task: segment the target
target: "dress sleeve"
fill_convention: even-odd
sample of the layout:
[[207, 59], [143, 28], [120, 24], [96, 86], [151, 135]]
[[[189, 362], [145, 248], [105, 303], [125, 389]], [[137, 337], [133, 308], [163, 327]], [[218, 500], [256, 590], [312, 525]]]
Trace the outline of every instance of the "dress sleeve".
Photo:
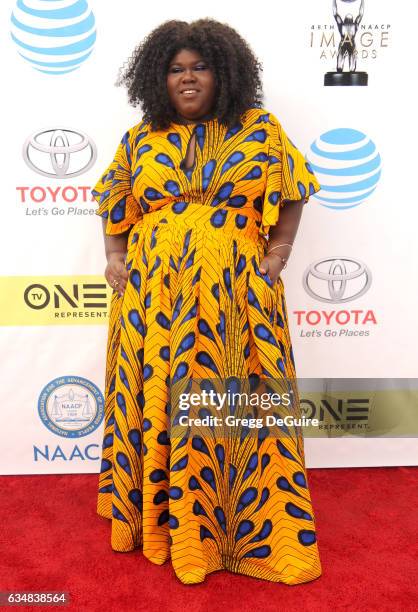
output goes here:
[[132, 132], [127, 130], [118, 146], [113, 160], [91, 191], [99, 206], [95, 213], [107, 219], [106, 234], [120, 234], [127, 230], [140, 219], [142, 215], [140, 207], [131, 190], [131, 176]]
[[269, 156], [266, 185], [263, 206], [262, 224], [260, 230], [264, 234], [268, 234], [269, 228], [277, 224], [279, 217], [280, 210], [287, 200], [296, 201], [303, 199], [308, 202], [310, 196], [319, 191], [321, 187], [308, 162], [299, 150], [290, 140], [280, 123], [274, 115], [270, 113], [268, 126], [269, 140]]

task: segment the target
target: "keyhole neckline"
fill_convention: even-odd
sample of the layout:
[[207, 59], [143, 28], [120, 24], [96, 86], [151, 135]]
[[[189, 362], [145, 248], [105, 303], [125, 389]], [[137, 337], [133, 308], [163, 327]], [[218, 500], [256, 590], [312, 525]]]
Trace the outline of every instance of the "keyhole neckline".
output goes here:
[[[193, 172], [196, 166], [197, 153], [196, 148], [197, 141], [196, 130], [197, 126], [196, 125], [190, 134], [189, 140], [187, 144], [186, 151], [184, 158], [181, 160], [180, 167], [184, 172]], [[191, 148], [193, 146], [193, 157], [191, 165], [186, 165], [187, 161]]]

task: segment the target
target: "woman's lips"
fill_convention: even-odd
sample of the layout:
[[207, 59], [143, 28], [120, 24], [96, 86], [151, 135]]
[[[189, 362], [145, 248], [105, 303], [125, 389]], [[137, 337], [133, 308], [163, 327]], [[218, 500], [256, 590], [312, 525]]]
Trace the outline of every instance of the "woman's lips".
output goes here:
[[194, 89], [190, 88], [192, 89], [186, 89], [181, 91], [180, 94], [186, 97], [192, 97], [198, 94], [199, 92], [198, 90]]

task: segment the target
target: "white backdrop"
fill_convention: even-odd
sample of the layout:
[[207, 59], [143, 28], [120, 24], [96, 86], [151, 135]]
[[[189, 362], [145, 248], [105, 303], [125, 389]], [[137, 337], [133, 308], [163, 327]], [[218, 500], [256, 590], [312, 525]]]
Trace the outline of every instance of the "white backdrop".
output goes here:
[[[274, 0], [255, 5], [214, 0], [207, 5], [190, 0], [167, 1], [143, 5], [125, 0], [116, 3], [92, 0], [83, 9], [84, 0], [23, 0], [29, 11], [16, 10], [16, 1], [3, 2], [0, 8], [3, 46], [2, 179], [1, 299], [0, 330], [3, 402], [0, 418], [1, 474], [99, 472], [101, 443], [106, 331], [103, 244], [100, 219], [92, 213], [97, 206], [86, 193], [110, 162], [123, 133], [140, 120], [140, 110], [128, 106], [125, 90], [114, 87], [118, 69], [145, 35], [164, 20], [211, 17], [232, 25], [247, 39], [264, 66], [265, 107], [277, 116], [291, 138], [313, 163], [317, 161], [310, 147], [327, 132], [344, 128], [360, 131], [373, 142], [381, 159], [381, 175], [372, 194], [352, 208], [326, 207], [314, 196], [306, 206], [290, 262], [283, 274], [298, 376], [309, 378], [413, 378], [417, 370], [416, 281], [418, 217], [415, 192], [417, 132], [412, 52], [418, 9], [415, 1], [366, 0], [363, 20], [356, 40], [360, 51], [357, 69], [368, 72], [368, 87], [323, 87], [324, 72], [336, 70], [335, 47], [326, 45], [334, 24], [331, 0]], [[305, 438], [307, 467], [364, 465], [418, 465], [417, 438], [359, 437], [351, 434], [337, 437]], [[74, 157], [73, 170], [85, 164], [84, 155], [97, 148], [97, 161], [76, 177], [47, 177], [27, 165], [21, 151], [29, 136], [49, 130], [66, 129], [85, 134], [93, 145]], [[306, 292], [303, 279], [313, 262], [330, 258], [345, 258], [365, 264], [372, 283], [362, 295], [342, 302], [321, 300], [328, 285], [318, 286], [317, 298]], [[50, 74], [51, 47], [80, 42], [88, 37], [88, 48], [62, 55], [61, 62], [92, 51], [77, 69], [63, 74]], [[38, 16], [46, 7], [70, 11], [60, 26], [77, 26], [59, 41], [50, 31], [53, 15]], [[38, 165], [51, 163], [48, 155], [31, 151]], [[349, 311], [347, 325], [337, 321], [342, 311]], [[78, 18], [70, 13], [81, 6]], [[349, 3], [354, 13], [359, 2]], [[32, 28], [45, 28], [44, 36]], [[316, 329], [321, 335], [307, 336]], [[352, 311], [360, 311], [356, 321]]]

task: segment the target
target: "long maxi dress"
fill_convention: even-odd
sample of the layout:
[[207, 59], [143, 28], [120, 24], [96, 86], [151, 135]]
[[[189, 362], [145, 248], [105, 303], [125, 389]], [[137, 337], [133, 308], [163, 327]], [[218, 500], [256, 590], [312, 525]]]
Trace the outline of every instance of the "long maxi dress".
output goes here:
[[[267, 434], [265, 426], [252, 435], [242, 427], [240, 435], [223, 435], [213, 428], [211, 436], [202, 436], [197, 431], [179, 438], [170, 437], [171, 386], [180, 380], [244, 378], [279, 379], [296, 377], [282, 278], [273, 284], [258, 268], [266, 250], [268, 229], [279, 221], [280, 209], [321, 189], [306, 159], [287, 136], [278, 119], [264, 108], [249, 108], [232, 129], [213, 119], [193, 125], [172, 123], [168, 129], [152, 131], [148, 123], [140, 122], [125, 133], [113, 159], [92, 191], [99, 204], [97, 214], [107, 219], [106, 234], [119, 234], [129, 229], [126, 262], [129, 278], [123, 297], [114, 290], [111, 301], [105, 387], [105, 423], [97, 508], [98, 514], [111, 520], [111, 548], [116, 551], [130, 551], [138, 547], [151, 562], [161, 565], [170, 558], [177, 577], [185, 584], [203, 582], [207, 574], [221, 569], [291, 585], [310, 581], [322, 575], [306, 469], [302, 434], [295, 433], [279, 438]], [[194, 164], [187, 168], [185, 160], [189, 143], [195, 143]]]

